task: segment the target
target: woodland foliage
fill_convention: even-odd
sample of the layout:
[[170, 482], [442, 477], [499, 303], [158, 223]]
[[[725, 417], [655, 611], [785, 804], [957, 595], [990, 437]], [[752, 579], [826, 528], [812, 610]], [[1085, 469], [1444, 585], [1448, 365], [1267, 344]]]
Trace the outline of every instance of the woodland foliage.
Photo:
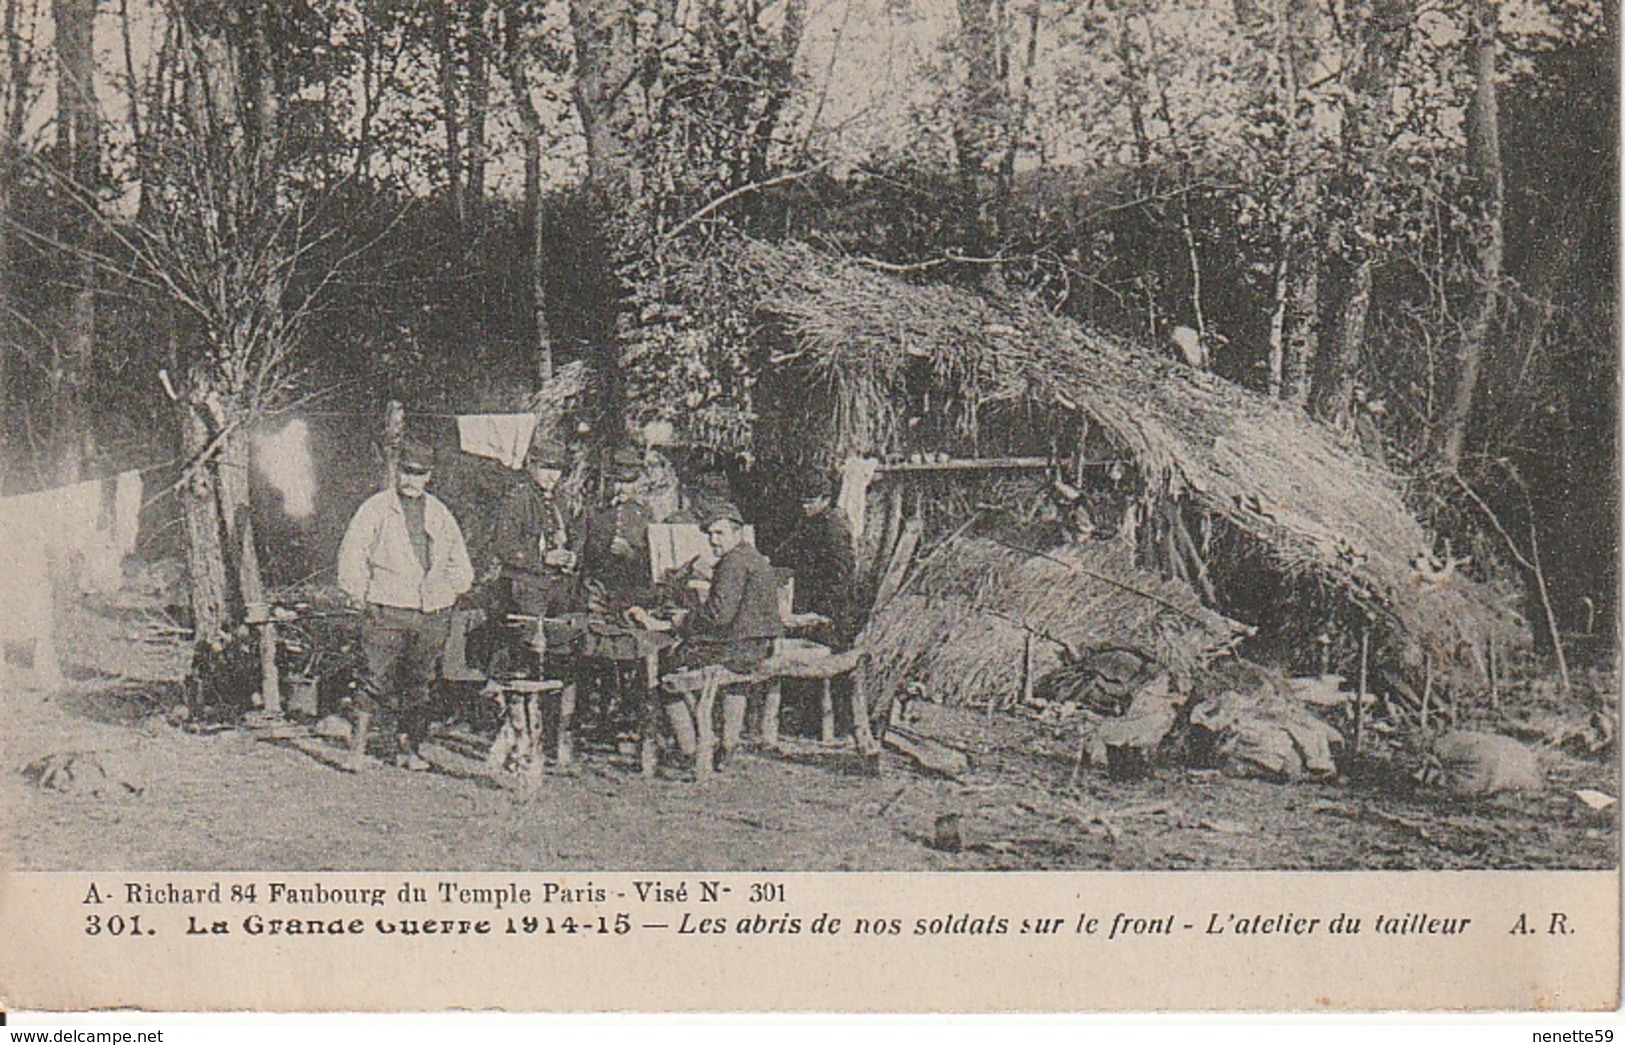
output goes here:
[[1616, 457], [1618, 8], [1592, 0], [1331, 0], [888, 0], [809, 5], [806, 0], [249, 0], [0, 0], [0, 454], [7, 492], [166, 458], [192, 469], [262, 413], [298, 402], [374, 415], [389, 397], [428, 411], [518, 407], [553, 368], [584, 359], [598, 376], [596, 440], [614, 441], [626, 421], [668, 420], [699, 445], [738, 446], [783, 403], [761, 393], [772, 352], [718, 260], [717, 244], [736, 234], [809, 243], [882, 272], [1011, 298], [1166, 351], [1176, 326], [1196, 332], [1196, 363], [1225, 380], [1299, 405], [1361, 451], [1414, 478], [1410, 500], [1482, 568], [1544, 566], [1564, 628], [1607, 626], [1616, 574]]

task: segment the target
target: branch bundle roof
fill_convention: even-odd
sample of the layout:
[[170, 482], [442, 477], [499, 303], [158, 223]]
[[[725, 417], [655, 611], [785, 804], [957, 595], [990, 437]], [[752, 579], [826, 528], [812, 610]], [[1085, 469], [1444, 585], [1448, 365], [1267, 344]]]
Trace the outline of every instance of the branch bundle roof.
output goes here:
[[870, 620], [861, 641], [872, 653], [874, 672], [883, 692], [893, 691], [904, 680], [917, 681], [936, 697], [1003, 706], [1016, 703], [1021, 691], [1021, 650], [1032, 637], [1031, 679], [1041, 678], [1063, 663], [1063, 650], [1075, 655], [1094, 648], [1119, 647], [1144, 651], [1162, 665], [1190, 674], [1245, 635], [1249, 629], [1204, 607], [1188, 586], [1133, 567], [1133, 549], [1118, 541], [1076, 544], [1053, 554], [1035, 555], [984, 538], [963, 538], [950, 543], [924, 563], [904, 594], [892, 599]]
[[1187, 499], [1246, 537], [1275, 568], [1291, 576], [1310, 575], [1376, 615], [1408, 660], [1426, 650], [1448, 657], [1482, 649], [1484, 641], [1528, 642], [1528, 631], [1501, 594], [1458, 573], [1443, 584], [1419, 577], [1413, 562], [1433, 549], [1434, 539], [1404, 504], [1399, 477], [1338, 442], [1334, 433], [1294, 407], [1050, 314], [1028, 300], [995, 299], [948, 285], [920, 285], [802, 246], [740, 241], [715, 258], [759, 332], [766, 330], [777, 343], [778, 366], [792, 368], [826, 399], [825, 450], [831, 457], [892, 446], [910, 358], [928, 362], [935, 382], [956, 397], [961, 429], [1054, 425], [1077, 413], [1105, 429], [1118, 449], [1135, 462], [1149, 496]]

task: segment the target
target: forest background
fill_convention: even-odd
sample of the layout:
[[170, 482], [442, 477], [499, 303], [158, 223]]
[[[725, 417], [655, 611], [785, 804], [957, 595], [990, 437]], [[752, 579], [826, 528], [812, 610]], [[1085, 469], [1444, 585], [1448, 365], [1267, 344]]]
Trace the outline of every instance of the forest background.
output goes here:
[[471, 0], [0, 0], [0, 479], [9, 494], [169, 461], [175, 529], [188, 554], [199, 643], [232, 626], [256, 544], [247, 521], [249, 438], [262, 421], [306, 410], [376, 419], [390, 398], [427, 413], [515, 409], [564, 364], [583, 359], [594, 369], [598, 433], [612, 440], [627, 420], [671, 419], [688, 442], [748, 451], [752, 423], [779, 405], [752, 396], [766, 357], [697, 335], [690, 262], [732, 235], [801, 240], [894, 275], [1016, 297], [1171, 352], [1176, 327], [1196, 334], [1184, 357], [1228, 380], [1296, 404], [1407, 479], [1412, 506], [1475, 565], [1543, 584], [1564, 631], [1613, 630], [1618, 548], [1618, 6], [1590, 0]]

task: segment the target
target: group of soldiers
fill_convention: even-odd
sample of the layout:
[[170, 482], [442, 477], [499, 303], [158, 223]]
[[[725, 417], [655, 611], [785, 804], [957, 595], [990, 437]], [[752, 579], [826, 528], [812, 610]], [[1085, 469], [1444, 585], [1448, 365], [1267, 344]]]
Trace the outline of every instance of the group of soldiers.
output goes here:
[[[689, 505], [670, 463], [656, 451], [621, 450], [611, 459], [609, 501], [588, 511], [570, 511], [560, 493], [569, 465], [567, 451], [538, 442], [525, 458], [525, 477], [503, 498], [492, 533], [489, 562], [481, 580], [500, 591], [507, 618], [531, 625], [526, 671], [561, 678], [573, 707], [576, 677], [567, 664], [579, 649], [589, 620], [670, 640], [666, 671], [720, 665], [739, 673], [751, 673], [769, 656], [782, 628], [777, 584], [769, 560], [746, 538], [744, 518], [727, 498], [708, 498]], [[475, 586], [477, 576], [460, 526], [446, 505], [427, 490], [435, 464], [432, 447], [410, 442], [402, 450], [394, 486], [369, 497], [353, 516], [339, 550], [338, 585], [362, 610], [361, 660], [350, 747], [341, 765], [352, 773], [366, 767], [368, 738], [377, 714], [387, 706], [397, 727], [392, 760], [402, 769], [431, 769], [421, 750], [434, 714], [434, 694], [454, 608]], [[648, 527], [662, 522], [692, 522], [702, 526], [716, 559], [708, 579], [660, 590], [651, 575]], [[695, 724], [681, 700], [665, 704], [676, 743], [675, 760], [692, 762], [696, 751]], [[741, 738], [746, 698], [741, 694], [724, 696], [724, 732], [715, 762], [725, 762]]]

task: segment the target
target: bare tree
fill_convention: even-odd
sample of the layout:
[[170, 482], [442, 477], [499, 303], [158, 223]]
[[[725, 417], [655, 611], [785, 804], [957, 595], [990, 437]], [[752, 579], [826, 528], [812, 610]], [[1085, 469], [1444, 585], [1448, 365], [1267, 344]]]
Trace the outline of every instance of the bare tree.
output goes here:
[[1478, 265], [1477, 298], [1461, 337], [1458, 368], [1453, 391], [1443, 419], [1443, 432], [1436, 455], [1439, 469], [1453, 475], [1459, 467], [1488, 339], [1500, 296], [1505, 240], [1503, 222], [1505, 183], [1500, 144], [1498, 99], [1496, 90], [1498, 5], [1490, 0], [1473, 0], [1470, 7], [1474, 92], [1468, 114], [1468, 160], [1478, 191], [1479, 211], [1475, 233]]
[[[9, 419], [12, 392], [11, 367], [20, 342], [17, 317], [18, 306], [13, 297], [13, 246], [8, 228], [13, 205], [13, 186], [21, 166], [24, 130], [35, 91], [35, 58], [32, 41], [25, 32], [33, 20], [23, 17], [24, 0], [5, 0], [0, 13], [0, 41], [5, 47], [4, 83], [0, 91], [3, 109], [0, 113], [0, 408]], [[9, 424], [0, 426], [0, 455], [6, 449], [12, 433]]]
[[959, 214], [960, 235], [967, 252], [977, 256], [989, 255], [1008, 232], [1016, 162], [1029, 109], [1033, 74], [1037, 56], [1040, 5], [1035, 0], [1024, 9], [1025, 42], [1019, 76], [1011, 61], [1016, 25], [1004, 0], [958, 0], [959, 32], [957, 47], [964, 71], [959, 103], [954, 114], [953, 133], [960, 185]]
[[448, 2], [433, 3], [435, 40], [439, 82], [442, 127], [444, 135], [444, 163], [447, 181], [448, 198], [455, 223], [461, 230], [467, 218], [463, 148], [463, 127], [459, 106], [456, 43], [454, 29], [454, 12], [458, 6]]
[[503, 53], [507, 77], [514, 95], [519, 116], [524, 168], [522, 225], [527, 244], [527, 283], [529, 287], [533, 360], [538, 383], [550, 380], [553, 370], [552, 340], [547, 314], [547, 299], [545, 277], [546, 245], [543, 239], [541, 185], [544, 124], [532, 96], [525, 43], [527, 26], [524, 0], [508, 0], [503, 10]]
[[1347, 6], [1353, 34], [1353, 52], [1343, 73], [1343, 148], [1351, 211], [1338, 231], [1347, 271], [1339, 304], [1340, 314], [1322, 371], [1316, 402], [1318, 416], [1340, 424], [1349, 416], [1371, 305], [1374, 271], [1379, 252], [1375, 243], [1383, 175], [1389, 149], [1394, 93], [1400, 58], [1405, 49], [1416, 12], [1414, 6], [1404, 0], [1357, 0]]
[[[71, 288], [64, 325], [65, 335], [54, 354], [50, 375], [53, 405], [52, 443], [56, 458], [55, 479], [64, 484], [78, 481], [94, 448], [87, 397], [96, 340], [96, 268], [86, 252], [80, 252], [72, 258]], [[80, 186], [96, 186], [100, 180], [100, 117], [95, 92], [94, 30], [97, 0], [53, 0], [57, 63], [57, 98], [56, 139], [57, 162], [67, 177]], [[70, 209], [63, 212], [58, 236], [68, 242], [82, 241], [93, 235], [94, 221]]]
[[963, 96], [955, 116], [953, 132], [960, 184], [959, 221], [966, 248], [978, 256], [987, 253], [993, 235], [982, 212], [984, 201], [992, 198], [983, 185], [992, 158], [1008, 121], [1001, 73], [1007, 57], [999, 29], [1002, 7], [1000, 0], [959, 0], [959, 49], [964, 68]]
[[469, 0], [465, 9], [467, 46], [467, 130], [468, 168], [466, 192], [470, 216], [478, 223], [483, 212], [486, 185], [487, 139], [486, 125], [489, 106], [489, 79], [487, 58], [490, 48], [490, 30], [488, 24], [488, 0]]
[[[199, 19], [180, 6], [171, 9], [180, 97], [160, 121], [149, 120], [148, 209], [128, 223], [107, 214], [98, 206], [96, 188], [55, 169], [41, 172], [98, 233], [94, 238], [66, 241], [48, 230], [10, 224], [46, 247], [154, 293], [169, 315], [159, 377], [173, 404], [184, 464], [179, 492], [186, 534], [195, 642], [194, 677], [206, 679], [243, 620], [264, 624], [261, 662], [274, 670], [274, 642], [249, 509], [248, 489], [250, 429], [256, 420], [285, 401], [297, 379], [303, 327], [320, 299], [362, 248], [346, 248], [334, 187], [287, 177], [278, 97], [263, 8], [205, 10]], [[265, 690], [267, 710], [275, 710], [273, 690]]]
[[1274, 130], [1265, 185], [1265, 205], [1274, 218], [1274, 252], [1268, 337], [1267, 388], [1270, 394], [1304, 407], [1308, 397], [1310, 363], [1318, 352], [1319, 300], [1318, 198], [1320, 190], [1320, 166], [1314, 141], [1313, 102], [1304, 85], [1303, 69], [1315, 52], [1315, 6], [1302, 0], [1271, 0], [1263, 5], [1236, 1], [1237, 17], [1242, 24], [1252, 26], [1265, 62], [1259, 123]]

